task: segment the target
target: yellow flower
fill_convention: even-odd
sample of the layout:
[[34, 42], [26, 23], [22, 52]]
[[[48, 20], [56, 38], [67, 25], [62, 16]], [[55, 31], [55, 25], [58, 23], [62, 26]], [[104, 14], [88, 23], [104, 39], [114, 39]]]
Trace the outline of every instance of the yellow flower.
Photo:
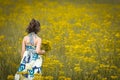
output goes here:
[[14, 76], [12, 75], [8, 75], [7, 80], [13, 80], [14, 78]]
[[4, 40], [3, 39], [6, 37], [4, 35], [0, 35], [0, 42]]
[[37, 74], [34, 75], [34, 79], [32, 80], [44, 80], [42, 75], [37, 73]]
[[53, 80], [53, 76], [45, 76], [44, 79], [47, 80]]
[[59, 76], [58, 80], [63, 80], [67, 77], [64, 76]]
[[77, 72], [79, 72], [83, 70], [79, 68], [81, 67], [74, 67], [74, 71]]
[[63, 80], [73, 80], [70, 78], [66, 78]]
[[64, 75], [64, 71], [59, 71], [59, 75]]
[[42, 44], [41, 49], [47, 51], [51, 50], [50, 41], [46, 40], [47, 41], [43, 41]]
[[120, 33], [116, 33], [115, 35], [116, 37], [120, 37]]
[[102, 80], [107, 80], [107, 78], [102, 78]]
[[111, 66], [110, 68], [117, 69], [117, 66], [113, 66], [115, 65]]
[[96, 73], [98, 72], [98, 70], [94, 70], [91, 72]]
[[112, 79], [117, 79], [119, 77], [117, 76], [111, 76]]

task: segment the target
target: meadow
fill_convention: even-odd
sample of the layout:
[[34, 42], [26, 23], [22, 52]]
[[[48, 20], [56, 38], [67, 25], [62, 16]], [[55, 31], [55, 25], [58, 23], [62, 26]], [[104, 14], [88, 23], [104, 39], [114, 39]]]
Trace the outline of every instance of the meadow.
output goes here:
[[81, 4], [79, 0], [72, 1], [66, 0], [67, 1], [61, 0], [63, 1], [57, 0], [25, 0], [16, 0], [18, 1], [12, 0], [1, 0], [0, 3], [0, 59], [0, 80], [13, 80], [14, 75], [16, 72], [20, 63], [20, 59], [21, 47], [23, 37], [28, 34], [24, 31], [33, 17], [34, 18], [40, 21], [41, 25], [41, 30], [38, 34], [42, 39], [42, 41], [50, 45], [51, 46], [51, 50], [47, 52], [44, 56], [43, 54], [42, 76], [38, 74], [36, 75], [34, 80], [120, 80], [120, 5], [116, 3], [117, 4], [105, 3], [82, 3]]

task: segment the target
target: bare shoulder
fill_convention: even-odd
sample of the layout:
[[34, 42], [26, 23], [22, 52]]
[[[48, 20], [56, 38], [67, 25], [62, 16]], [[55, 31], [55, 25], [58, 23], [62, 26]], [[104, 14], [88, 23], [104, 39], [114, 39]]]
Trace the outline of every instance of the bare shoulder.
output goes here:
[[[29, 42], [29, 36], [28, 35], [23, 37], [23, 41], [27, 42], [28, 40]], [[37, 36], [37, 39], [36, 37], [35, 41], [40, 42], [42, 41], [41, 37]]]
[[37, 37], [37, 41], [41, 41], [42, 40], [38, 35]]
[[29, 37], [27, 36], [25, 36], [24, 35], [23, 40], [25, 40]]

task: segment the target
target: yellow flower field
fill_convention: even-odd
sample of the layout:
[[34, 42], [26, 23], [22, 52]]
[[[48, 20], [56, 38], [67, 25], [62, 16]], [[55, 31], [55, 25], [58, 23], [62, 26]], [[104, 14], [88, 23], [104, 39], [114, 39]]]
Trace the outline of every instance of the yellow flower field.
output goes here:
[[27, 35], [25, 31], [26, 28], [32, 18], [34, 18], [40, 21], [41, 25], [41, 30], [39, 34], [37, 34], [41, 37], [44, 44], [49, 44], [50, 46], [50, 51], [47, 51], [45, 55], [43, 55], [42, 75], [38, 74], [36, 74], [34, 80], [120, 80], [120, 6], [117, 2], [113, 4], [111, 3], [96, 3], [94, 2], [90, 3], [86, 1], [86, 3], [82, 3], [82, 1], [77, 0], [73, 1], [65, 0], [67, 1], [61, 0], [25, 0], [0, 0], [0, 56], [0, 80], [13, 80], [15, 74], [17, 70], [20, 63], [20, 57], [22, 40], [25, 35]]

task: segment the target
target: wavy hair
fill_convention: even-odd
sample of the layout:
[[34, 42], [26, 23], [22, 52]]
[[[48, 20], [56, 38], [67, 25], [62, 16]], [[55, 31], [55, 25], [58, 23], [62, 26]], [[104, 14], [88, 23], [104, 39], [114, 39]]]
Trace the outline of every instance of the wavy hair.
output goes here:
[[26, 29], [27, 34], [28, 33], [35, 32], [36, 35], [40, 30], [40, 22], [36, 20], [33, 18], [30, 22], [27, 28]]

